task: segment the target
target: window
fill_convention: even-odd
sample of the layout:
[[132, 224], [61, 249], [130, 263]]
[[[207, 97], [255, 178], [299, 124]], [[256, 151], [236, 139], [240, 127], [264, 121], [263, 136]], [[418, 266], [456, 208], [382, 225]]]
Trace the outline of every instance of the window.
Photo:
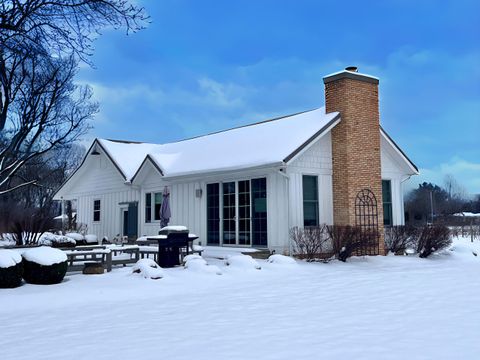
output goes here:
[[251, 245], [260, 246], [267, 246], [267, 199], [266, 178], [207, 184], [207, 244], [240, 245], [247, 246]]
[[252, 225], [253, 245], [258, 246], [267, 246], [267, 201], [266, 178], [260, 178], [251, 180], [252, 194]]
[[[146, 193], [145, 196], [145, 222], [148, 223], [152, 222], [152, 218], [155, 222], [160, 220], [160, 210], [163, 198], [163, 196], [161, 192], [157, 192], [159, 193]], [[153, 215], [152, 217], [152, 213], [153, 211]]]
[[318, 191], [318, 176], [312, 176], [304, 175], [302, 179], [303, 187], [303, 199], [304, 221], [304, 226], [319, 226], [319, 214]]
[[95, 222], [99, 222], [100, 220], [101, 203], [100, 200], [94, 200], [93, 213], [93, 221]]
[[220, 190], [219, 183], [215, 183], [211, 184], [207, 184], [207, 244], [220, 244], [220, 215], [219, 211], [220, 207]]
[[145, 196], [145, 221], [146, 223], [150, 223], [152, 219], [151, 208], [151, 197], [152, 199], [151, 193], [146, 193]]
[[158, 192], [160, 193], [154, 193], [154, 220], [160, 220], [160, 211], [162, 200], [162, 193]]
[[235, 182], [227, 182], [222, 184], [223, 190], [223, 244], [236, 244], [236, 187]]
[[383, 207], [384, 225], [387, 226], [393, 226], [392, 203], [391, 184], [391, 180], [382, 180], [382, 189]]

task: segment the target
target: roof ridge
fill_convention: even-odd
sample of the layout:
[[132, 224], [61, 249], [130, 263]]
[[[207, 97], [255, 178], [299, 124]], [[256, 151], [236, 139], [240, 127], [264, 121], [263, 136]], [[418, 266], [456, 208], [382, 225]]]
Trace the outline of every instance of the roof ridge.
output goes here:
[[187, 138], [162, 144], [161, 145], [173, 144], [185, 141], [196, 139], [207, 136], [224, 133], [228, 131], [240, 129], [248, 127], [262, 124], [287, 118], [316, 110], [323, 108], [322, 107], [315, 108], [308, 110], [300, 111], [292, 114], [279, 116], [270, 119], [259, 121], [249, 124], [242, 125], [227, 129], [215, 131], [206, 134], [194, 136]]
[[161, 145], [165, 145], [178, 143], [195, 139], [213, 135], [230, 131], [248, 127], [262, 124], [284, 119], [306, 113], [321, 109], [323, 107], [318, 107], [311, 109], [302, 111], [286, 115], [284, 115], [256, 122], [225, 129], [212, 132], [191, 137], [169, 142], [163, 143], [152, 143], [146, 142], [125, 140], [109, 139], [105, 139], [105, 140], [118, 143], [127, 144], [142, 144]]
[[113, 142], [127, 144], [144, 144], [144, 142], [134, 141], [127, 140], [113, 139], [104, 139], [111, 142]]

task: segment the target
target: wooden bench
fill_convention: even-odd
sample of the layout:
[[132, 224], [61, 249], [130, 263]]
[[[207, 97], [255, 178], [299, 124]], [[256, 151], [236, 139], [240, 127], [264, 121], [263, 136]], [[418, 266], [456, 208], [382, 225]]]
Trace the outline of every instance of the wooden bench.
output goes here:
[[69, 250], [65, 251], [67, 257], [68, 267], [67, 271], [82, 271], [84, 267], [84, 262], [97, 262], [102, 264], [106, 269], [109, 273], [112, 269], [112, 252], [107, 249], [96, 249], [94, 250]]
[[[107, 273], [111, 271], [113, 265], [121, 265], [125, 266], [128, 264], [135, 264], [140, 258], [139, 247], [135, 245], [133, 246], [119, 246], [89, 245], [85, 246], [78, 246], [74, 248], [66, 248], [62, 249], [66, 252], [68, 263], [68, 271], [82, 271], [85, 262], [97, 262], [102, 264], [107, 270]], [[119, 258], [117, 257], [123, 253], [128, 254], [128, 258]]]
[[[133, 264], [137, 262], [140, 258], [140, 249], [138, 245], [125, 245], [121, 246], [110, 246], [106, 248], [112, 252], [112, 265], [121, 265], [126, 266], [126, 264]], [[115, 259], [114, 257], [122, 254], [128, 254], [128, 258], [122, 259]]]

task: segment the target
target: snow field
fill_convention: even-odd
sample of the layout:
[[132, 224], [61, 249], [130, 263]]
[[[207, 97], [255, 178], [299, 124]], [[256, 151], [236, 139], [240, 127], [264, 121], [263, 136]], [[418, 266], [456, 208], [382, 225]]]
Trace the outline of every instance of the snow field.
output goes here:
[[19, 288], [0, 290], [0, 329], [3, 335], [0, 339], [1, 359], [6, 360], [75, 358], [120, 359], [194, 359], [198, 360], [225, 359], [243, 360], [248, 359], [274, 360], [309, 359], [477, 359], [480, 352], [479, 332], [480, 316], [480, 257], [473, 254], [480, 251], [480, 242], [471, 243], [466, 239], [457, 239], [452, 250], [423, 260], [415, 256], [362, 257], [349, 259], [346, 264], [334, 261], [327, 264], [297, 262], [297, 266], [259, 260], [262, 271], [240, 271], [218, 259], [207, 258], [209, 266], [216, 265], [224, 272], [222, 276], [199, 273], [182, 268], [164, 269], [165, 277], [157, 281], [145, 281], [131, 276], [132, 268], [118, 268], [101, 276], [69, 275], [60, 285], [48, 286], [23, 285]]

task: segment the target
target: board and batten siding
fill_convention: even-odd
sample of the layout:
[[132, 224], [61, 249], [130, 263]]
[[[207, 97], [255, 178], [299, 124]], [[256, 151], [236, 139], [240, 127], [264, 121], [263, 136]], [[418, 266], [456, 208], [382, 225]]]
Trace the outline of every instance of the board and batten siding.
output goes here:
[[392, 207], [393, 225], [404, 225], [405, 222], [404, 217], [404, 210], [403, 183], [408, 177], [404, 174], [408, 171], [402, 167], [406, 166], [401, 163], [397, 153], [394, 150], [382, 136], [381, 141], [381, 168], [382, 180], [391, 180]]
[[329, 132], [313, 143], [302, 153], [288, 165], [287, 172], [289, 179], [289, 195], [290, 199], [289, 214], [289, 218], [290, 228], [296, 226], [303, 227], [303, 183], [302, 181], [303, 175], [312, 175], [318, 177], [319, 223], [333, 224], [333, 208], [332, 185], [332, 165], [331, 136]]
[[[146, 176], [141, 189], [141, 199], [139, 205], [139, 235], [157, 235], [160, 228], [160, 221], [155, 221], [152, 217], [152, 221], [148, 223], [145, 222], [145, 193], [163, 193], [164, 186], [168, 186], [170, 193], [170, 197], [171, 217], [169, 225], [183, 225], [187, 227], [191, 233], [198, 235], [202, 244], [206, 244], [206, 187], [205, 182], [195, 180], [171, 181], [164, 181], [158, 173], [152, 170]], [[202, 194], [200, 198], [196, 196], [196, 189], [202, 189]]]
[[[106, 236], [110, 240], [118, 234], [122, 233], [122, 225], [121, 208], [126, 205], [120, 205], [120, 203], [139, 201], [140, 190], [125, 183], [121, 175], [108, 158], [102, 154], [95, 156], [90, 155], [88, 161], [84, 166], [81, 173], [72, 182], [69, 186], [68, 196], [64, 196], [65, 199], [75, 199], [77, 202], [77, 223], [86, 224], [88, 233], [97, 235], [100, 239]], [[100, 200], [101, 204], [100, 222], [93, 222], [93, 206], [94, 200]]]
[[[278, 252], [284, 252], [288, 247], [288, 233], [287, 182], [284, 176], [279, 173], [278, 169], [267, 169], [263, 170], [248, 171], [226, 174], [210, 175], [200, 178], [177, 180], [163, 180], [159, 174], [152, 172], [147, 175], [142, 185], [140, 205], [140, 234], [145, 235], [156, 235], [160, 227], [159, 221], [153, 221], [145, 224], [145, 193], [163, 192], [164, 186], [169, 186], [172, 216], [170, 220], [170, 225], [185, 225], [193, 233], [197, 234], [201, 243], [205, 245], [207, 233], [206, 208], [206, 184], [245, 180], [265, 177], [267, 181], [267, 227], [268, 245], [270, 249], [274, 249]], [[202, 196], [198, 198], [196, 193], [201, 188]]]
[[269, 250], [275, 250], [276, 253], [288, 253], [289, 249], [289, 232], [288, 209], [288, 179], [278, 171], [273, 171], [267, 175], [267, 242]]

